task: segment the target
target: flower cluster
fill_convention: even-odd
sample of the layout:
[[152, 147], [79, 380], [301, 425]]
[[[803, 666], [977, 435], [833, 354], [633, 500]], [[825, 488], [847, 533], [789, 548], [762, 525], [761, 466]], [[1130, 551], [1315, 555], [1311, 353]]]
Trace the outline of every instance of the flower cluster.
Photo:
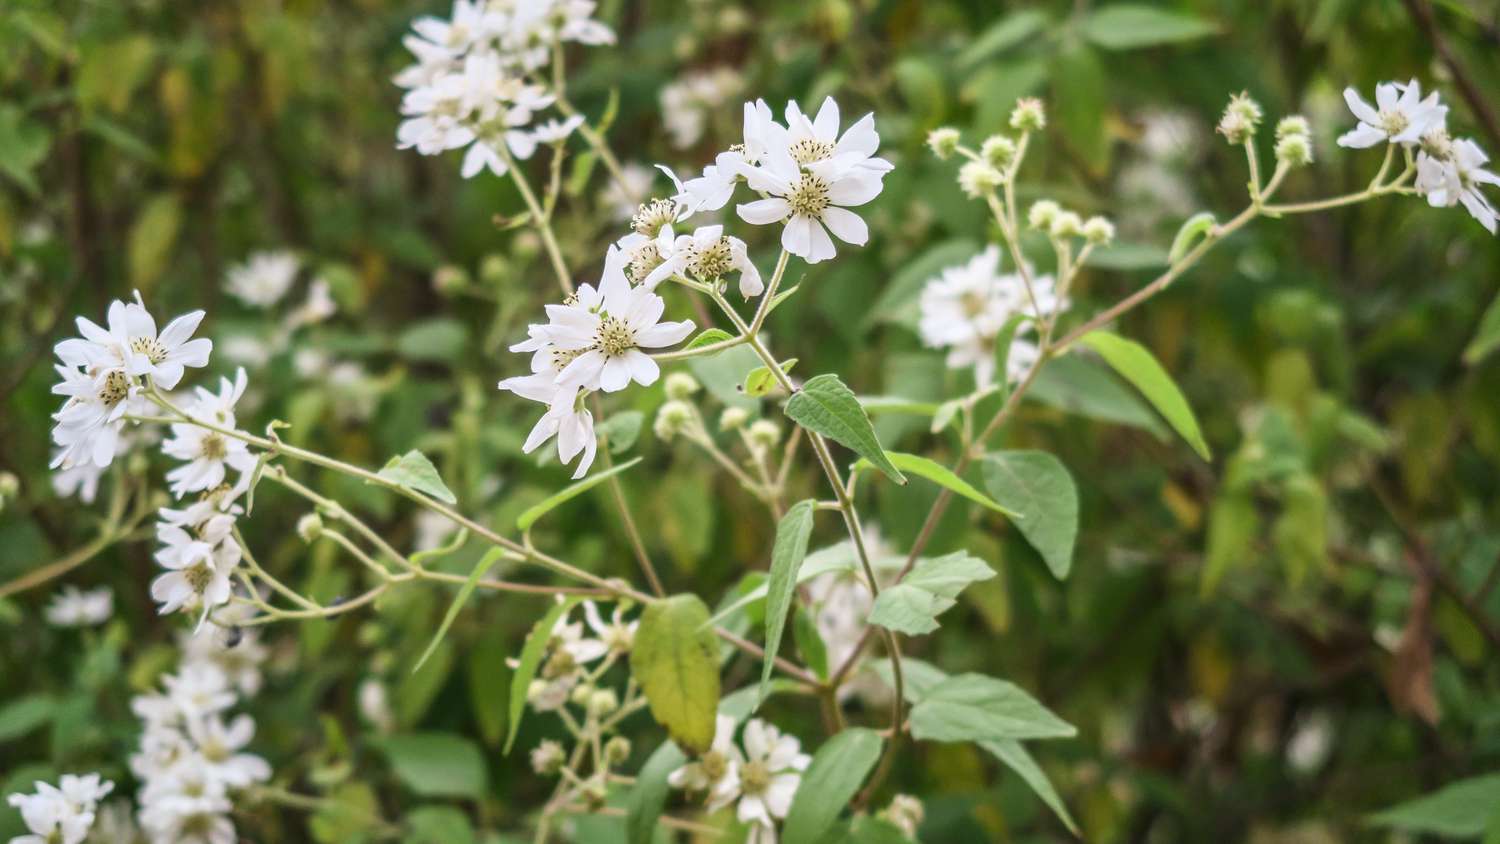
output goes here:
[[880, 143], [872, 114], [867, 114], [840, 134], [840, 111], [832, 98], [826, 98], [813, 119], [806, 116], [794, 101], [786, 104], [784, 125], [778, 122], [764, 100], [744, 104], [744, 141], [722, 153], [696, 177], [683, 182], [667, 170], [678, 189], [671, 202], [680, 220], [695, 212], [722, 209], [742, 181], [763, 197], [735, 207], [741, 219], [755, 225], [784, 224], [780, 243], [789, 252], [813, 264], [836, 256], [836, 248], [828, 233], [851, 245], [864, 245], [869, 234], [865, 222], [849, 208], [867, 204], [882, 191], [884, 175], [892, 169], [892, 163], [875, 155]]
[[161, 614], [182, 611], [198, 613], [200, 627], [214, 608], [228, 603], [232, 592], [232, 575], [242, 558], [242, 549], [233, 534], [236, 521], [242, 510], [234, 501], [237, 494], [234, 489], [220, 488], [182, 509], [161, 508], [156, 533], [160, 546], [155, 555], [157, 561], [166, 571], [154, 579], [150, 587], [153, 600], [158, 601]]
[[548, 409], [531, 431], [522, 449], [528, 453], [556, 435], [561, 459], [565, 464], [582, 452], [574, 477], [582, 477], [594, 460], [597, 447], [592, 415], [582, 402], [594, 391], [617, 392], [633, 381], [647, 387], [659, 378], [659, 366], [644, 350], [679, 344], [694, 330], [693, 321], [664, 322], [665, 301], [646, 284], [633, 285], [626, 275], [626, 252], [611, 247], [598, 286], [584, 284], [562, 303], [547, 306], [548, 323], [530, 325], [528, 339], [511, 347], [512, 352], [532, 352], [531, 375], [504, 379], [498, 388], [547, 405]]
[[400, 108], [407, 119], [398, 127], [398, 146], [430, 155], [467, 147], [461, 174], [468, 179], [486, 168], [499, 176], [507, 172], [511, 158], [529, 159], [539, 143], [561, 143], [583, 120], [577, 115], [532, 127], [536, 114], [556, 104], [556, 94], [531, 79], [566, 41], [594, 45], [613, 43], [615, 33], [592, 17], [596, 3], [585, 0], [456, 0], [450, 18], [422, 17], [413, 22], [414, 32], [403, 41], [417, 61], [394, 78], [397, 85], [407, 89]]
[[[1051, 275], [1031, 276], [1030, 293], [1020, 273], [1000, 274], [1001, 252], [993, 245], [963, 264], [947, 268], [926, 283], [919, 298], [920, 316], [919, 329], [923, 343], [932, 348], [948, 348], [947, 365], [952, 368], [973, 367], [976, 384], [981, 390], [995, 384], [996, 339], [1007, 323], [1018, 314], [1024, 318], [1017, 331], [1029, 330], [1036, 320], [1066, 307], [1067, 301], [1058, 297]], [[1035, 362], [1039, 350], [1034, 343], [1018, 336], [1012, 343], [1007, 360], [1007, 379], [1014, 382]]]
[[[625, 615], [632, 608], [629, 601], [618, 602], [607, 622], [593, 601], [583, 601], [584, 622], [572, 621], [567, 614], [558, 619], [551, 633], [546, 660], [539, 676], [527, 690], [528, 701], [536, 711], [557, 711], [571, 700], [589, 711], [618, 708], [618, 702], [612, 690], [594, 688], [589, 678], [597, 676], [616, 660], [628, 654], [633, 644], [638, 621], [625, 621]], [[593, 635], [585, 635], [585, 623]], [[596, 692], [606, 696], [595, 700]]]
[[743, 749], [735, 742], [736, 723], [734, 718], [721, 714], [717, 718], [715, 735], [710, 750], [669, 774], [670, 786], [705, 794], [707, 809], [713, 811], [737, 802], [736, 814], [741, 823], [752, 825], [751, 842], [775, 842], [775, 822], [785, 818], [811, 757], [801, 751], [800, 741], [757, 718], [745, 723], [742, 737]]
[[689, 74], [663, 87], [659, 96], [662, 118], [674, 146], [680, 149], [691, 147], [703, 136], [709, 114], [741, 94], [745, 83], [742, 75], [729, 67], [720, 66], [709, 71], [701, 71]]
[[137, 293], [135, 302], [114, 301], [108, 309], [107, 329], [81, 316], [76, 320], [81, 337], [62, 341], [53, 349], [61, 363], [55, 367], [62, 380], [51, 391], [67, 398], [55, 417], [52, 439], [58, 447], [51, 465], [65, 470], [84, 463], [106, 468], [123, 449], [122, 436], [127, 412], [142, 405], [143, 378], [148, 378], [155, 387], [170, 390], [180, 381], [186, 367], [205, 367], [213, 344], [208, 338], [190, 339], [205, 314], [200, 309], [175, 319], [158, 334], [156, 323]]
[[20, 793], [9, 795], [8, 803], [19, 811], [29, 834], [11, 838], [9, 844], [79, 844], [85, 840], [94, 824], [99, 802], [114, 789], [113, 783], [102, 779], [96, 772], [85, 775], [62, 775], [57, 786], [38, 781], [34, 783], [35, 793], [29, 794]]
[[131, 770], [143, 783], [138, 795], [140, 826], [152, 844], [234, 844], [238, 839], [231, 818], [231, 793], [270, 779], [272, 769], [263, 758], [243, 751], [254, 735], [255, 723], [248, 714], [227, 717], [242, 695], [254, 694], [260, 687], [259, 661], [266, 655], [249, 634], [231, 628], [216, 635], [191, 637], [177, 672], [163, 677], [161, 692], [133, 698], [132, 709], [144, 724], [138, 752], [130, 759]]
[[1368, 104], [1353, 87], [1344, 91], [1345, 102], [1359, 122], [1356, 128], [1338, 138], [1339, 145], [1351, 148], [1368, 148], [1383, 143], [1401, 146], [1409, 157], [1415, 149], [1416, 178], [1413, 187], [1434, 207], [1451, 207], [1462, 204], [1474, 218], [1493, 234], [1497, 232], [1497, 210], [1480, 190], [1481, 185], [1500, 185], [1500, 176], [1485, 168], [1489, 158], [1472, 139], [1450, 137], [1446, 123], [1448, 108], [1441, 103], [1436, 92], [1423, 97], [1419, 83], [1414, 79], [1406, 83], [1388, 82], [1377, 85], [1375, 105]]

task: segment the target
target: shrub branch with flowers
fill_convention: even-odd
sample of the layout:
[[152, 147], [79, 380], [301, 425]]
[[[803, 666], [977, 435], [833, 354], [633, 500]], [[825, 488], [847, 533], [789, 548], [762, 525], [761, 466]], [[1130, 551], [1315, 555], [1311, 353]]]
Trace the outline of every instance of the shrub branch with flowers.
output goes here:
[[[650, 841], [656, 827], [754, 841], [907, 840], [923, 819], [922, 801], [884, 788], [888, 774], [915, 742], [972, 742], [1021, 776], [1070, 829], [1074, 823], [1032, 755], [1036, 743], [1077, 734], [1033, 694], [998, 676], [959, 672], [903, 656], [905, 638], [930, 636], [967, 586], [995, 576], [988, 563], [965, 551], [930, 557], [927, 545], [956, 495], [1018, 529], [1059, 579], [1068, 576], [1078, 529], [1077, 489], [1067, 467], [1049, 453], [999, 450], [992, 445], [1052, 360], [1077, 355], [1096, 357], [1134, 387], [1192, 450], [1209, 457], [1189, 402], [1149, 350], [1110, 328], [1189, 272], [1208, 252], [1246, 226], [1391, 197], [1417, 197], [1436, 207], [1461, 206], [1493, 234], [1497, 215], [1483, 187], [1500, 183], [1474, 141], [1448, 135], [1446, 107], [1416, 81], [1377, 85], [1373, 106], [1351, 88], [1344, 96], [1357, 124], [1337, 144], [1382, 156], [1365, 190], [1311, 201], [1281, 201], [1281, 188], [1313, 159], [1313, 126], [1300, 115], [1278, 119], [1266, 163], [1266, 115], [1246, 94], [1231, 98], [1217, 131], [1245, 154], [1247, 204], [1236, 213], [1201, 212], [1183, 223], [1161, 274], [1107, 308], [1078, 314], [1070, 293], [1115, 236], [1115, 225], [1042, 198], [1023, 205], [1025, 164], [1048, 124], [1042, 101], [1021, 98], [1009, 116], [1010, 132], [968, 143], [956, 129], [934, 129], [927, 142], [937, 159], [954, 161], [961, 191], [988, 211], [999, 238], [971, 260], [944, 268], [920, 290], [918, 335], [955, 369], [972, 370], [974, 390], [928, 406], [891, 396], [861, 396], [816, 360], [786, 358], [771, 345], [777, 307], [805, 288], [791, 277], [868, 242], [867, 216], [895, 164], [882, 155], [874, 113], [850, 120], [831, 96], [814, 107], [744, 103], [741, 140], [685, 179], [661, 166], [670, 193], [648, 200], [609, 148], [607, 118], [593, 123], [567, 100], [566, 45], [608, 46], [615, 38], [585, 1], [458, 3], [449, 18], [420, 17], [405, 42], [417, 61], [395, 79], [405, 91], [397, 144], [427, 156], [461, 151], [460, 176], [509, 179], [526, 207], [516, 222], [538, 234], [558, 291], [500, 365], [499, 391], [542, 406], [522, 450], [555, 444], [575, 483], [524, 511], [511, 529], [468, 515], [430, 460], [414, 449], [372, 469], [294, 445], [280, 420], [243, 420], [235, 410], [253, 379], [244, 367], [212, 388], [186, 385], [190, 370], [208, 366], [215, 345], [197, 334], [203, 310], [159, 324], [141, 296], [110, 304], [104, 325], [79, 316], [77, 337], [58, 343], [53, 469], [90, 501], [108, 466], [160, 446], [171, 503], [147, 489], [115, 490], [100, 544], [123, 540], [154, 515], [158, 574], [148, 588], [161, 613], [186, 614], [180, 667], [131, 704], [141, 723], [134, 819], [149, 842], [238, 841], [232, 815], [241, 800], [317, 806], [315, 798], [282, 788], [255, 749], [255, 722], [231, 709], [260, 688], [258, 628], [372, 611], [390, 592], [424, 582], [459, 587], [422, 660], [428, 659], [476, 590], [542, 597], [531, 633], [512, 660], [506, 750], [527, 713], [561, 722], [567, 741], [544, 740], [528, 749], [535, 775], [557, 780], [548, 799], [518, 823], [544, 842], [581, 814], [623, 814], [630, 841]], [[640, 460], [614, 461], [636, 434], [617, 422], [618, 395], [661, 381], [667, 397], [650, 426], [659, 439], [687, 441], [764, 506], [769, 566], [726, 596], [698, 595], [657, 571], [620, 478]], [[334, 545], [359, 568], [363, 590], [331, 601], [302, 592], [257, 562], [254, 498], [266, 482], [305, 501], [300, 538]], [[309, 468], [338, 474], [396, 495], [488, 549], [467, 577], [438, 570], [388, 540], [347, 503], [315, 490], [301, 475]], [[563, 164], [576, 135], [623, 195], [645, 200], [601, 255], [564, 254], [552, 224]], [[531, 529], [555, 508], [606, 485], [642, 579], [636, 584], [602, 576], [536, 545]], [[89, 774], [12, 796], [33, 835], [15, 841], [80, 842], [100, 823], [111, 784]], [[939, 492], [909, 547], [891, 547], [861, 509], [862, 493], [880, 484], [934, 484]], [[915, 412], [960, 438], [952, 465], [882, 447], [871, 416]], [[682, 363], [751, 354], [751, 368], [729, 388], [753, 402], [726, 404], [713, 419], [701, 382]], [[296, 265], [268, 253], [240, 271], [230, 289], [247, 303], [274, 303], [290, 286]], [[824, 735], [795, 737], [756, 714], [770, 695], [804, 700], [822, 717]], [[55, 624], [93, 624], [101, 600], [73, 591], [48, 612]], [[622, 726], [648, 716], [664, 736], [642, 763]], [[760, 665], [759, 680], [736, 690], [720, 688], [730, 658]], [[287, 328], [321, 319], [332, 308], [325, 285]], [[843, 540], [810, 551], [812, 535], [837, 522]], [[532, 158], [549, 156], [546, 183], [532, 184]], [[547, 573], [546, 581], [490, 576], [500, 570]], [[803, 484], [799, 466], [816, 466], [819, 482]]]

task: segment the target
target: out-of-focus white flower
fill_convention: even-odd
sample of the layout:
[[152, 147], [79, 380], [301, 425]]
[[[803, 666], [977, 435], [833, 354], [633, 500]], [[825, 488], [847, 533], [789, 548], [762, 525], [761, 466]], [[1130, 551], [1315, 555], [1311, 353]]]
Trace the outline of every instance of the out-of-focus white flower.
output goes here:
[[721, 66], [710, 70], [691, 73], [663, 87], [659, 99], [664, 121], [674, 146], [680, 149], [690, 147], [702, 137], [708, 114], [740, 95], [745, 83], [742, 75], [730, 68]]
[[1423, 100], [1419, 83], [1413, 79], [1405, 84], [1390, 82], [1376, 85], [1376, 107], [1364, 101], [1353, 87], [1344, 89], [1344, 98], [1350, 110], [1359, 121], [1356, 128], [1338, 138], [1338, 145], [1349, 148], [1367, 148], [1383, 142], [1414, 145], [1429, 131], [1443, 126], [1448, 108], [1440, 104], [1438, 94], [1433, 93]]
[[[995, 341], [1007, 322], [1017, 314], [1035, 318], [1032, 295], [1036, 298], [1035, 306], [1044, 316], [1066, 308], [1068, 303], [1057, 298], [1052, 276], [1032, 276], [1030, 295], [1021, 274], [999, 274], [1000, 255], [997, 247], [992, 246], [966, 263], [946, 269], [926, 284], [919, 300], [921, 315], [919, 328], [924, 344], [934, 348], [949, 348], [947, 364], [953, 368], [974, 367], [976, 384], [983, 388], [990, 386], [995, 380]], [[1007, 378], [1013, 380], [1019, 377], [1035, 362], [1037, 351], [1034, 345], [1023, 339], [1016, 339], [1009, 352]], [[1030, 322], [1024, 322], [1018, 329], [1018, 334], [1030, 329]]]
[[837, 252], [828, 232], [849, 244], [864, 245], [869, 233], [863, 219], [847, 208], [864, 205], [881, 192], [883, 175], [891, 169], [889, 162], [874, 156], [879, 144], [872, 114], [865, 116], [840, 136], [838, 106], [830, 97], [822, 105], [815, 120], [810, 120], [791, 102], [786, 109], [787, 126], [781, 143], [771, 143], [762, 162], [745, 174], [752, 188], [764, 190], [769, 197], [737, 206], [739, 217], [756, 226], [783, 222], [782, 246], [812, 264], [835, 256]]
[[55, 596], [44, 612], [48, 622], [59, 627], [72, 627], [95, 626], [102, 624], [113, 615], [113, 593], [109, 586], [104, 586], [85, 592], [72, 585], [65, 585]]
[[773, 830], [776, 822], [786, 816], [801, 780], [801, 772], [807, 768], [812, 757], [800, 752], [800, 743], [795, 737], [783, 734], [775, 727], [759, 719], [753, 719], [745, 724], [742, 737], [744, 749], [743, 761], [730, 765], [723, 776], [710, 790], [708, 809], [715, 810], [738, 800], [736, 815], [742, 823], [757, 825], [767, 831]]
[[743, 756], [734, 740], [736, 725], [735, 719], [729, 715], [717, 714], [715, 733], [709, 750], [698, 757], [671, 772], [668, 777], [668, 782], [672, 787], [697, 792], [710, 792], [733, 769], [743, 762]]
[[80, 844], [85, 838], [94, 822], [97, 803], [113, 789], [113, 783], [102, 779], [96, 773], [83, 776], [64, 775], [56, 787], [41, 781], [34, 782], [35, 794], [18, 793], [9, 795], [8, 804], [20, 811], [22, 820], [30, 834], [11, 838], [11, 844]]
[[692, 234], [673, 237], [671, 226], [663, 227], [655, 243], [656, 254], [662, 262], [646, 276], [642, 284], [648, 288], [654, 288], [662, 281], [676, 274], [685, 274], [704, 282], [713, 282], [732, 271], [739, 273], [738, 287], [741, 295], [747, 299], [762, 294], [764, 286], [760, 273], [748, 256], [746, 244], [737, 237], [723, 235], [722, 225], [698, 227]]
[[76, 495], [83, 503], [90, 504], [96, 499], [99, 481], [105, 469], [91, 462], [76, 463], [66, 468], [60, 468], [52, 473], [51, 481], [54, 492], [60, 497], [70, 497]]
[[[241, 472], [241, 481], [247, 483], [256, 461], [245, 442], [193, 423], [176, 423], [171, 426], [173, 437], [162, 444], [162, 450], [166, 455], [188, 462], [166, 474], [173, 492], [179, 498], [190, 492], [213, 489], [224, 483], [227, 468]], [[195, 401], [184, 410], [188, 415], [219, 427], [231, 429], [235, 427], [234, 406], [242, 396], [247, 384], [245, 369], [239, 368], [234, 383], [221, 377], [219, 393], [214, 394], [201, 387], [197, 388]]]
[[266, 308], [281, 300], [292, 286], [300, 267], [300, 261], [294, 253], [287, 251], [261, 251], [253, 254], [244, 262], [231, 268], [229, 272], [226, 287], [229, 293], [252, 307]]
[[611, 179], [600, 192], [600, 203], [607, 208], [612, 219], [619, 221], [627, 221], [634, 215], [639, 205], [649, 194], [655, 175], [653, 169], [636, 162], [629, 162], [623, 165], [620, 180]]
[[363, 680], [359, 685], [357, 695], [359, 711], [364, 719], [382, 733], [392, 733], [396, 726], [396, 720], [390, 704], [385, 684], [374, 677]]
[[332, 297], [329, 283], [324, 278], [315, 278], [308, 288], [308, 296], [304, 302], [287, 315], [286, 324], [288, 331], [327, 320], [337, 312], [337, 305]]

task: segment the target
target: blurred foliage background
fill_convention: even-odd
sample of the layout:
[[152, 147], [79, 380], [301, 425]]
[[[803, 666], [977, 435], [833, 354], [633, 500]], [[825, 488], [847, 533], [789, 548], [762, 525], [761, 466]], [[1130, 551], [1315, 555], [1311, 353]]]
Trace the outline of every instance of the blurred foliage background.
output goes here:
[[[951, 671], [980, 670], [1019, 682], [1082, 731], [1038, 752], [1089, 841], [1386, 841], [1367, 815], [1456, 779], [1500, 768], [1500, 472], [1500, 356], [1464, 355], [1500, 285], [1500, 246], [1463, 213], [1396, 198], [1312, 217], [1256, 222], [1120, 328], [1152, 349], [1184, 386], [1216, 455], [1204, 464], [1119, 384], [1068, 359], [1054, 365], [1003, 441], [1057, 453], [1080, 482], [1083, 532], [1071, 579], [1060, 584], [1013, 530], [962, 505], [950, 508], [931, 551], [969, 548], [1002, 573], [969, 589], [935, 635], [908, 647]], [[519, 454], [534, 409], [493, 389], [525, 364], [504, 351], [555, 291], [535, 236], [506, 225], [523, 208], [508, 180], [459, 178], [457, 160], [395, 150], [403, 35], [415, 15], [448, 13], [440, 4], [389, 0], [183, 3], [4, 0], [0, 27], [0, 466], [22, 482], [0, 514], [0, 583], [89, 542], [103, 509], [56, 497], [48, 481], [50, 350], [80, 313], [99, 320], [108, 301], [139, 289], [158, 316], [206, 307], [220, 374], [243, 360], [253, 384], [239, 422], [250, 431], [284, 418], [287, 439], [367, 466], [414, 447], [431, 454], [468, 512], [500, 525], [566, 482], [563, 468]], [[838, 97], [847, 117], [873, 109], [893, 171], [871, 211], [871, 245], [793, 273], [807, 284], [770, 323], [778, 348], [812, 372], [837, 371], [859, 392], [937, 401], [968, 389], [911, 331], [920, 282], [993, 239], [984, 210], [921, 145], [929, 128], [954, 124], [974, 143], [1001, 128], [1017, 95], [1042, 95], [1053, 121], [1028, 161], [1022, 197], [1050, 196], [1118, 220], [1122, 241], [1079, 281], [1075, 314], [1101, 308], [1150, 279], [1181, 219], [1206, 208], [1227, 217], [1245, 204], [1243, 157], [1211, 132], [1228, 94], [1247, 89], [1275, 117], [1300, 111], [1313, 121], [1319, 160], [1288, 181], [1288, 200], [1361, 189], [1379, 160], [1332, 145], [1352, 123], [1339, 91], [1415, 76], [1444, 92], [1454, 129], [1500, 151], [1491, 96], [1500, 86], [1500, 7], [1480, 0], [1184, 0], [1150, 5], [1179, 14], [1185, 28], [1142, 36], [1095, 17], [1111, 3], [941, 0], [769, 0], [753, 3], [604, 0], [602, 14], [621, 41], [572, 58], [571, 95], [593, 117], [618, 107], [609, 137], [622, 160], [693, 170], [738, 137], [740, 100]], [[374, 748], [379, 730], [357, 715], [357, 686], [370, 677], [389, 684], [397, 729], [456, 733], [483, 747], [488, 779], [463, 809], [486, 828], [516, 827], [547, 793], [521, 755], [500, 756], [506, 660], [545, 605], [533, 598], [476, 596], [428, 665], [410, 672], [450, 598], [439, 589], [407, 588], [372, 612], [267, 631], [269, 689], [248, 706], [261, 726], [255, 745], [290, 788], [337, 794], [398, 819], [420, 803]], [[92, 634], [46, 627], [39, 613], [56, 582], [0, 600], [0, 773], [6, 792], [50, 772], [98, 768], [120, 780], [138, 728], [127, 703], [173, 661], [178, 618], [158, 619], [147, 594], [151, 544], [144, 538], [111, 546], [66, 581], [115, 588], [116, 618]], [[772, 522], [698, 451], [657, 441], [647, 429], [633, 447], [647, 461], [623, 477], [670, 589], [717, 597], [767, 560]], [[970, 746], [906, 747], [888, 789], [924, 797], [927, 841], [1053, 841], [1069, 836], [1022, 783]], [[282, 311], [252, 311], [223, 292], [229, 267], [262, 249], [295, 250], [307, 278], [328, 281], [340, 311], [328, 322], [286, 334]], [[356, 570], [326, 542], [309, 548], [294, 535], [299, 503], [267, 486], [246, 529], [263, 564], [325, 599], [353, 588]], [[590, 495], [539, 528], [537, 544], [595, 571], [631, 578], [634, 564], [607, 496]], [[623, 227], [600, 169], [569, 165], [557, 225], [574, 268], [590, 277]], [[661, 89], [686, 75], [723, 68], [742, 79], [686, 144], [664, 128]], [[296, 467], [297, 474], [364, 512], [400, 547], [435, 542], [431, 527], [380, 491]], [[359, 841], [369, 832], [330, 817], [257, 808], [236, 817], [247, 840]], [[867, 509], [890, 544], [909, 545], [935, 490], [869, 485]], [[913, 417], [881, 417], [885, 445], [952, 461], [954, 444]], [[817, 715], [797, 701], [771, 701], [771, 717], [816, 744]], [[615, 398], [612, 413], [654, 410], [661, 386]], [[612, 840], [620, 831], [605, 821], [579, 829], [579, 841]], [[471, 544], [440, 564], [465, 573], [481, 550]], [[529, 748], [557, 725], [533, 718], [518, 743]], [[742, 658], [728, 667], [728, 689], [759, 673]], [[661, 733], [639, 718], [641, 759]], [[700, 365], [719, 401], [743, 401]], [[839, 539], [829, 522], [814, 543]]]

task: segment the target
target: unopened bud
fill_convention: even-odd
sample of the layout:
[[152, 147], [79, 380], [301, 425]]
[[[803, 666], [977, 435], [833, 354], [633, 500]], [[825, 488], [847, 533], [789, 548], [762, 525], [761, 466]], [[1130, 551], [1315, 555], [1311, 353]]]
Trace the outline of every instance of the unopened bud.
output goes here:
[[1233, 96], [1220, 121], [1218, 130], [1231, 144], [1241, 144], [1253, 137], [1258, 129], [1263, 113], [1260, 106], [1244, 92]]
[[1044, 128], [1046, 124], [1045, 110], [1041, 101], [1035, 98], [1021, 98], [1017, 102], [1015, 107], [1010, 116], [1010, 126], [1018, 131], [1027, 132], [1036, 132]]
[[606, 761], [612, 765], [618, 765], [623, 763], [629, 758], [631, 751], [631, 742], [623, 736], [616, 736], [608, 741], [605, 745], [604, 750]]
[[736, 430], [748, 423], [750, 414], [746, 409], [735, 406], [728, 406], [722, 412], [719, 418], [719, 429], [726, 431]]
[[1298, 115], [1286, 116], [1278, 122], [1276, 129], [1276, 137], [1278, 141], [1290, 136], [1298, 135], [1306, 137], [1311, 135], [1311, 130], [1309, 122], [1305, 117]]
[[950, 127], [941, 127], [930, 131], [927, 137], [927, 144], [939, 159], [944, 160], [950, 158], [956, 151], [961, 138], [960, 133], [957, 129]]
[[569, 697], [571, 702], [575, 705], [583, 707], [589, 706], [591, 698], [595, 691], [595, 687], [588, 683], [580, 683], [572, 689]]
[[668, 398], [676, 400], [684, 400], [690, 397], [700, 389], [700, 385], [693, 376], [685, 372], [672, 372], [665, 380], [665, 391]]
[[1103, 245], [1110, 243], [1115, 238], [1115, 227], [1109, 220], [1101, 216], [1094, 216], [1085, 221], [1082, 231], [1083, 236], [1090, 244]]
[[533, 769], [537, 774], [545, 776], [555, 776], [560, 772], [565, 763], [565, 753], [562, 747], [558, 742], [549, 739], [543, 741], [531, 751], [530, 758]]
[[1063, 238], [1076, 237], [1082, 235], [1083, 222], [1080, 215], [1072, 211], [1061, 211], [1054, 216], [1049, 229], [1050, 235], [1055, 238]]
[[305, 515], [297, 522], [296, 527], [297, 532], [304, 542], [310, 543], [321, 537], [324, 527], [321, 517], [314, 511]]
[[962, 191], [971, 198], [980, 198], [993, 192], [1004, 184], [1004, 175], [988, 163], [981, 161], [971, 161], [961, 167], [958, 176], [958, 182]]
[[1017, 145], [1011, 138], [1001, 135], [995, 135], [986, 139], [981, 148], [981, 156], [985, 161], [998, 170], [1005, 171], [1014, 163], [1017, 152]]
[[780, 428], [775, 422], [765, 419], [759, 419], [750, 425], [747, 431], [747, 435], [752, 445], [759, 448], [766, 449], [773, 447], [780, 441]]
[[922, 802], [916, 797], [905, 794], [897, 794], [892, 799], [888, 807], [880, 812], [879, 816], [901, 830], [909, 837], [915, 837], [917, 829], [925, 818], [925, 812]]
[[693, 418], [693, 410], [691, 406], [680, 400], [670, 400], [662, 405], [658, 411], [653, 425], [653, 429], [657, 437], [664, 441], [669, 441], [683, 431]]
[[1028, 212], [1028, 223], [1031, 228], [1041, 230], [1050, 230], [1053, 222], [1061, 211], [1060, 205], [1051, 200], [1044, 199], [1036, 202], [1031, 206]]
[[450, 295], [463, 290], [469, 286], [470, 280], [466, 271], [460, 267], [453, 265], [445, 265], [435, 270], [432, 277], [432, 283], [434, 290], [443, 295]]
[[588, 714], [597, 718], [606, 716], [616, 711], [619, 707], [619, 701], [614, 689], [599, 689], [592, 692], [588, 699], [587, 708]]
[[1275, 148], [1275, 154], [1278, 161], [1292, 167], [1306, 166], [1313, 161], [1313, 148], [1307, 135], [1294, 134], [1285, 136], [1278, 141]]

